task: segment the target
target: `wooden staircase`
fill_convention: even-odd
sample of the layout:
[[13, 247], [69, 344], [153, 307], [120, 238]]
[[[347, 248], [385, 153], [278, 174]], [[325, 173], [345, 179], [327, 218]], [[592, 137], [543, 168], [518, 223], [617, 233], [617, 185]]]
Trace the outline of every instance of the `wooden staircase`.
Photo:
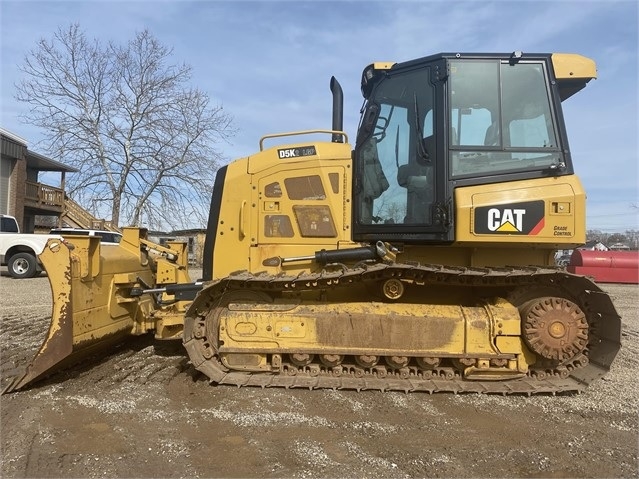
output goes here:
[[96, 218], [73, 200], [67, 197], [64, 200], [63, 210], [60, 216], [61, 222], [69, 227], [120, 232], [119, 228], [111, 223], [110, 221]]

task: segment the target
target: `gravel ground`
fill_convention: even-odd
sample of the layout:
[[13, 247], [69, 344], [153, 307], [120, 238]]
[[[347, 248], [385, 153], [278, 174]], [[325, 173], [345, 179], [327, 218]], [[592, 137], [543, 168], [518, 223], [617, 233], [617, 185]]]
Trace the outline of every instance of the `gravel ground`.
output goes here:
[[[439, 395], [341, 391], [322, 391], [213, 387], [190, 367], [180, 343], [157, 343], [147, 337], [135, 339], [98, 362], [78, 366], [58, 374], [28, 390], [1, 396], [2, 477], [446, 477], [637, 477], [639, 338], [638, 285], [605, 285], [623, 318], [622, 348], [609, 374], [582, 394], [573, 396], [531, 396]], [[47, 276], [18, 281], [2, 275], [0, 285], [2, 293], [1, 366], [3, 379], [33, 355], [47, 331], [51, 301]]]

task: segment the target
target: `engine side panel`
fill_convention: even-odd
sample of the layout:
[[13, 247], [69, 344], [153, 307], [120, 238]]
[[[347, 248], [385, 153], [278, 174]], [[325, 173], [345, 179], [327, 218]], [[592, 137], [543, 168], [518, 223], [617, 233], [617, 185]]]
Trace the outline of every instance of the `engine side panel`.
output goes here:
[[569, 248], [585, 243], [585, 193], [577, 176], [571, 175], [513, 182], [464, 187], [455, 189], [456, 221], [456, 245], [490, 246], [498, 243], [525, 248], [533, 246], [541, 248]]
[[[280, 272], [278, 258], [308, 255], [322, 249], [359, 246], [350, 240], [351, 230], [351, 209], [350, 204], [352, 179], [350, 149], [349, 144], [316, 142], [312, 143], [269, 148], [253, 156], [233, 162], [227, 166], [220, 202], [219, 213], [215, 229], [209, 225], [209, 231], [215, 235], [212, 251], [212, 278], [222, 278], [238, 270]], [[286, 271], [309, 269], [309, 261], [289, 266]], [[303, 151], [305, 156], [295, 157], [297, 151]]]

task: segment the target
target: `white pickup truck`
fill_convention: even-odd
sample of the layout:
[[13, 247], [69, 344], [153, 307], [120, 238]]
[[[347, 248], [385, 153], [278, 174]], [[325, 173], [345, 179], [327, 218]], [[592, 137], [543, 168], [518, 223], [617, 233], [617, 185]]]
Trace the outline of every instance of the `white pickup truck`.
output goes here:
[[20, 233], [16, 219], [12, 216], [0, 215], [0, 265], [8, 267], [8, 271], [11, 276], [18, 279], [26, 278], [30, 278], [41, 272], [41, 266], [37, 257], [43, 250], [47, 242], [50, 238], [54, 238], [62, 240], [61, 236], [57, 234], [50, 235], [44, 234], [26, 234]]
[[118, 245], [122, 237], [120, 233], [111, 231], [74, 228], [60, 228], [52, 229], [49, 234], [24, 234], [20, 233], [17, 221], [14, 217], [6, 215], [0, 215], [0, 265], [8, 267], [9, 274], [15, 279], [30, 278], [41, 272], [42, 268], [37, 258], [43, 250], [48, 240], [52, 238], [63, 240], [63, 236], [99, 236], [101, 244], [109, 247]]

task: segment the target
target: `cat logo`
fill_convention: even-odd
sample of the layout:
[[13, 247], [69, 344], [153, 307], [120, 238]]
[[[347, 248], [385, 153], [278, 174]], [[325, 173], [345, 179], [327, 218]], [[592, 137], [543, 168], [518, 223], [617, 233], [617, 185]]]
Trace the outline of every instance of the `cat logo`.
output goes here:
[[506, 208], [502, 210], [495, 208], [490, 208], [488, 211], [488, 222], [487, 226], [490, 231], [496, 231], [513, 233], [522, 231], [523, 225], [523, 217], [526, 213], [526, 209], [514, 209]]
[[477, 234], [511, 234], [536, 235], [540, 233], [544, 226], [544, 202], [542, 200], [512, 204], [487, 206], [476, 208], [474, 216], [475, 222], [474, 229]]

